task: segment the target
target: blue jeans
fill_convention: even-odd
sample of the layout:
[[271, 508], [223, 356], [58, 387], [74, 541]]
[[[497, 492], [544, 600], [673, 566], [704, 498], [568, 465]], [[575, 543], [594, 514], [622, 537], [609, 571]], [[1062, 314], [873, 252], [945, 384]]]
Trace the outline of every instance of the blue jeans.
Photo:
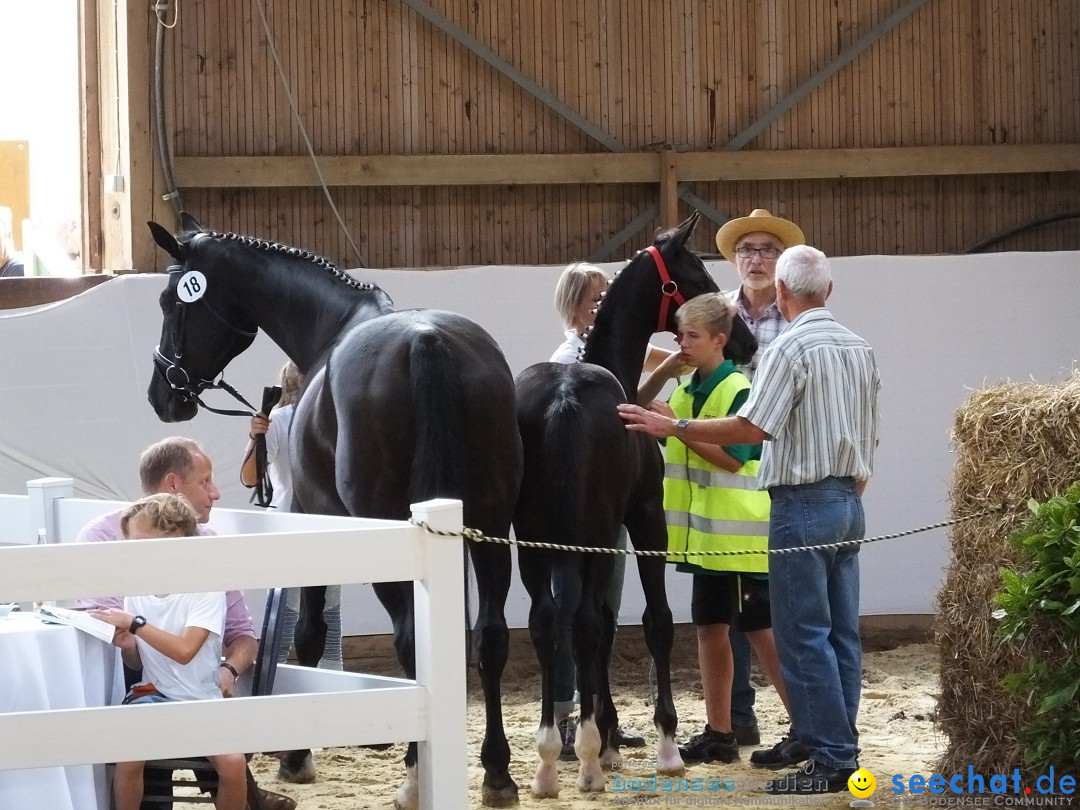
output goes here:
[[[769, 567], [773, 631], [788, 695], [795, 735], [811, 752], [814, 760], [829, 768], [856, 768], [859, 750], [856, 723], [861, 687], [861, 642], [859, 634], [859, 579], [858, 546], [770, 556]], [[771, 487], [770, 549], [783, 549], [854, 540], [864, 537], [865, 523], [861, 499], [855, 490], [853, 479], [830, 477], [810, 485]]]
[[[326, 589], [323, 616], [327, 629], [323, 654], [318, 664], [318, 668], [339, 671], [343, 670], [342, 632], [341, 623], [341, 585], [328, 585]], [[300, 610], [301, 588], [286, 588], [286, 601], [282, 614], [283, 628], [280, 648], [278, 652], [278, 663], [285, 663], [289, 656], [293, 643]]]
[[755, 688], [751, 682], [752, 666], [752, 652], [750, 643], [746, 635], [732, 625], [729, 630], [729, 637], [734, 667], [731, 697], [731, 720], [733, 724], [743, 726], [754, 726], [757, 721], [754, 708], [756, 696]]

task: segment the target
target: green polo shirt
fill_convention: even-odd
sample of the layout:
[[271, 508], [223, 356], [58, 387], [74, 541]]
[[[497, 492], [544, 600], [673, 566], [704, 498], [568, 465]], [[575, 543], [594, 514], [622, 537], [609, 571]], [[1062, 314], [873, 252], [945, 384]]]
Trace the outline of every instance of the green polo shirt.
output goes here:
[[[702, 407], [716, 387], [728, 376], [738, 370], [731, 360], [725, 360], [717, 369], [704, 380], [701, 380], [699, 372], [695, 370], [687, 386], [687, 390], [693, 398], [692, 415], [697, 418]], [[760, 460], [762, 445], [758, 444], [743, 444], [724, 446], [723, 450], [743, 464], [751, 460]], [[727, 415], [736, 414], [749, 396], [749, 389], [737, 393]]]

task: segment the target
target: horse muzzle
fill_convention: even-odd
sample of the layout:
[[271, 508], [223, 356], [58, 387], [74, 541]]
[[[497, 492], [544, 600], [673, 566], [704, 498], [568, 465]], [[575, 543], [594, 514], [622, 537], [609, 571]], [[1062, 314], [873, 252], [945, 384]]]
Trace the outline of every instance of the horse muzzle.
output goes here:
[[192, 420], [198, 411], [197, 394], [193, 389], [187, 372], [178, 365], [166, 358], [157, 347], [154, 352], [154, 373], [147, 391], [148, 399], [159, 419], [164, 422], [178, 422]]

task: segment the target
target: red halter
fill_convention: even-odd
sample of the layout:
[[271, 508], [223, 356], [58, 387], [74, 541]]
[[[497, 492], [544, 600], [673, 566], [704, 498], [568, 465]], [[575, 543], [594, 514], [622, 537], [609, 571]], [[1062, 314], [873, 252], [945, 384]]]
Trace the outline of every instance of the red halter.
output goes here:
[[673, 297], [679, 307], [687, 301], [679, 290], [677, 284], [671, 279], [660, 251], [654, 245], [644, 249], [652, 256], [662, 283], [661, 290], [663, 295], [660, 306], [658, 324], [656, 332], [666, 331], [666, 323], [670, 301]]

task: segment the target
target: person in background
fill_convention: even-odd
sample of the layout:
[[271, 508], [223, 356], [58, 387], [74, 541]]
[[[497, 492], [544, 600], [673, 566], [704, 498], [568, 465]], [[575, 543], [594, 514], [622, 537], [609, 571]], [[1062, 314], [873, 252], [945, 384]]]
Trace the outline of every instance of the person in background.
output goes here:
[[[113, 643], [120, 647], [126, 667], [141, 672], [140, 682], [131, 687], [123, 703], [129, 705], [221, 698], [219, 678], [226, 600], [224, 592], [131, 596], [124, 598], [123, 609], [91, 610], [92, 615], [116, 627]], [[123, 511], [119, 522], [125, 539], [187, 538], [196, 534], [198, 514], [181, 494], [148, 495]], [[243, 753], [206, 756], [218, 776], [214, 801], [217, 810], [244, 810], [247, 796], [247, 762]], [[138, 810], [144, 797], [144, 761], [116, 762], [113, 778], [114, 797], [117, 810]]]
[[[278, 382], [282, 392], [278, 405], [268, 415], [260, 411], [252, 417], [249, 427], [249, 439], [241, 469], [241, 482], [248, 487], [255, 487], [257, 476], [254, 448], [256, 436], [265, 435], [267, 466], [273, 493], [269, 508], [288, 513], [292, 505], [292, 477], [289, 456], [289, 434], [296, 406], [302, 392], [304, 378], [293, 361], [288, 361], [282, 366]], [[323, 655], [318, 665], [321, 669], [343, 670], [340, 585], [327, 585], [322, 618], [327, 627]], [[278, 654], [279, 663], [287, 660], [292, 646], [299, 615], [302, 592], [301, 588], [289, 588], [286, 592], [283, 620], [282, 641]], [[278, 779], [297, 783], [308, 783], [318, 778], [314, 758], [309, 753], [297, 769], [288, 769], [283, 763], [278, 772]]]
[[[214, 503], [221, 497], [213, 479], [213, 469], [211, 461], [199, 443], [192, 439], [183, 437], [171, 437], [159, 441], [147, 448], [140, 457], [139, 474], [143, 494], [169, 493], [183, 495], [199, 515], [195, 534], [204, 535], [214, 534], [206, 526]], [[226, 591], [226, 612], [223, 636], [223, 659], [220, 664], [220, 686], [224, 697], [234, 696], [236, 679], [254, 664], [258, 646], [252, 620], [241, 590]], [[89, 522], [78, 534], [75, 542], [96, 542], [122, 540], [121, 520], [124, 510], [120, 509]], [[87, 609], [122, 609], [124, 599], [118, 595], [78, 599], [78, 606]], [[292, 798], [258, 788], [264, 805], [269, 810], [291, 810], [296, 804]]]
[[21, 257], [17, 253], [15, 249], [12, 214], [11, 209], [5, 206], [0, 206], [0, 278], [13, 277], [22, 277], [25, 273], [24, 264]]
[[[766, 784], [770, 794], [810, 794], [843, 791], [859, 764], [857, 719], [861, 690], [861, 641], [859, 633], [859, 541], [866, 531], [862, 495], [872, 473], [879, 423], [878, 399], [881, 383], [873, 350], [864, 340], [836, 322], [824, 304], [834, 288], [828, 260], [820, 250], [804, 245], [785, 250], [776, 266], [776, 303], [790, 325], [763, 354], [749, 399], [735, 416], [681, 421], [631, 404], [617, 407], [628, 428], [661, 438], [678, 434], [690, 441], [724, 445], [766, 441], [759, 477], [760, 486], [769, 490], [771, 501], [769, 550], [781, 552], [770, 561], [770, 590], [774, 632], [793, 725], [791, 733], [807, 760], [803, 768]], [[772, 748], [754, 752], [751, 764], [778, 769], [793, 756], [789, 737]]]
[[[560, 759], [570, 761], [576, 758], [574, 747], [576, 728], [572, 715], [576, 707], [576, 668], [573, 655], [572, 638], [573, 617], [581, 596], [581, 583], [576, 571], [559, 567], [552, 574], [553, 594], [558, 607], [555, 658], [554, 693], [555, 720], [563, 741]], [[550, 362], [573, 364], [581, 361], [587, 333], [594, 323], [599, 302], [609, 283], [608, 277], [599, 267], [578, 261], [565, 268], [557, 283], [554, 300], [555, 308], [566, 327], [565, 339], [550, 358]], [[603, 601], [611, 609], [617, 624], [621, 602], [625, 569], [625, 555], [616, 554], [611, 579]], [[616, 726], [612, 742], [620, 747], [644, 747], [646, 739], [641, 735]], [[618, 548], [625, 549], [629, 540], [624, 527], [619, 533]]]
[[[254, 447], [255, 436], [264, 435], [266, 443], [266, 458], [274, 494], [269, 508], [285, 512], [290, 511], [292, 499], [292, 480], [289, 457], [289, 433], [295, 409], [305, 380], [294, 362], [288, 360], [281, 369], [278, 382], [282, 391], [280, 401], [269, 416], [259, 411], [251, 418], [249, 433], [249, 440], [241, 470], [241, 480], [246, 487], [253, 487], [256, 483], [256, 471]], [[319, 663], [319, 668], [343, 670], [341, 619], [341, 585], [327, 586], [323, 619], [327, 626], [326, 643], [323, 656]], [[286, 661], [292, 644], [299, 613], [301, 589], [288, 589], [279, 661]]]
[[[771, 627], [767, 573], [768, 555], [769, 497], [756, 488], [761, 445], [720, 446], [682, 440], [678, 433], [665, 443], [664, 503], [668, 526], [668, 558], [682, 572], [693, 574], [691, 613], [697, 634], [699, 661], [707, 720], [704, 730], [679, 748], [685, 763], [732, 762], [739, 757], [739, 743], [732, 729], [731, 688], [734, 670], [728, 629], [737, 627], [749, 638], [783, 702], [787, 702]], [[648, 401], [686, 366], [696, 369], [688, 382], [676, 388], [668, 403], [652, 402], [651, 409], [680, 420], [725, 416], [737, 412], [749, 395], [750, 383], [725, 354], [736, 314], [734, 307], [723, 294], [703, 294], [692, 299], [677, 310], [679, 355], [661, 364], [639, 388], [639, 401]], [[736, 556], [696, 555], [694, 551], [729, 551], [748, 550], [755, 553]]]

